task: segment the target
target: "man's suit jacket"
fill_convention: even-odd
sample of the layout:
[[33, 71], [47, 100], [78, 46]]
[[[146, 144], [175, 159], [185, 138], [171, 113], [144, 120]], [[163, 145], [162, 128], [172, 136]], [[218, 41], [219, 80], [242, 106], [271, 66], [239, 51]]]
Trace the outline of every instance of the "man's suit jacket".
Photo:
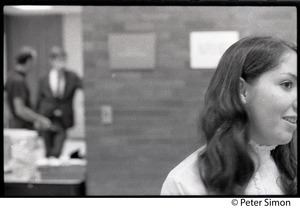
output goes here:
[[39, 83], [37, 103], [37, 109], [39, 113], [49, 118], [54, 118], [54, 111], [58, 109], [62, 112], [61, 120], [62, 124], [65, 129], [72, 127], [74, 125], [73, 104], [74, 95], [77, 88], [82, 88], [82, 82], [80, 78], [72, 71], [64, 70], [65, 82], [65, 86], [64, 95], [60, 98], [54, 96], [49, 83], [49, 73], [45, 76], [40, 79]]

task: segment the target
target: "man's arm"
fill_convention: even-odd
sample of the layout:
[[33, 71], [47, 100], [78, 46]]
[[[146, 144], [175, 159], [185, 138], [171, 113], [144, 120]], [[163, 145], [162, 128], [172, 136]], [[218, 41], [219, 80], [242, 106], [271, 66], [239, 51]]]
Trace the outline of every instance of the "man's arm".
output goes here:
[[39, 128], [46, 129], [50, 128], [51, 126], [51, 121], [47, 118], [39, 114], [38, 114], [31, 109], [26, 106], [25, 105], [22, 99], [18, 97], [15, 97], [13, 100], [14, 107], [15, 109], [15, 113], [21, 118], [29, 122], [34, 123], [34, 126]]

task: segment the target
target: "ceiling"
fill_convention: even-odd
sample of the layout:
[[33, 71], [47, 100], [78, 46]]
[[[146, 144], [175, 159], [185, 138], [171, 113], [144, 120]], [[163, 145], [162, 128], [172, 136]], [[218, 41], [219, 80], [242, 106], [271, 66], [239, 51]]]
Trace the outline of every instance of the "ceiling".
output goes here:
[[76, 14], [81, 13], [82, 6], [50, 6], [52, 5], [46, 6], [47, 5], [40, 6], [36, 6], [38, 5], [32, 6], [26, 5], [26, 7], [22, 8], [18, 7], [22, 5], [17, 5], [19, 6], [4, 6], [3, 12], [7, 15], [42, 15], [61, 14]]

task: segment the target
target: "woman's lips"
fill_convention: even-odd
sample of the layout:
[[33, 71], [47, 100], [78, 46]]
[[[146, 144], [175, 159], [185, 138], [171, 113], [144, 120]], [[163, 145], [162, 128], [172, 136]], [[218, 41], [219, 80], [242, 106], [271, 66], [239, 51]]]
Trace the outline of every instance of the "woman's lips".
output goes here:
[[293, 116], [287, 116], [282, 118], [292, 124], [297, 124], [297, 117]]

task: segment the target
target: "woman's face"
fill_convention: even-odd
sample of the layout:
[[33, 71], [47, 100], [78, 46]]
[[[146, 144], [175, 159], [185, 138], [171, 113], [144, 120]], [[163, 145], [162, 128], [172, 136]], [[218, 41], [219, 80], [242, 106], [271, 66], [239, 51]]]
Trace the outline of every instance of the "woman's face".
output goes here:
[[259, 76], [257, 80], [250, 84], [246, 83], [245, 102], [244, 101], [249, 120], [249, 133], [250, 139], [262, 145], [278, 145], [285, 144], [291, 141], [293, 134], [297, 126], [297, 56], [295, 52], [291, 52], [285, 55], [285, 58], [281, 64], [276, 68], [266, 72]]

